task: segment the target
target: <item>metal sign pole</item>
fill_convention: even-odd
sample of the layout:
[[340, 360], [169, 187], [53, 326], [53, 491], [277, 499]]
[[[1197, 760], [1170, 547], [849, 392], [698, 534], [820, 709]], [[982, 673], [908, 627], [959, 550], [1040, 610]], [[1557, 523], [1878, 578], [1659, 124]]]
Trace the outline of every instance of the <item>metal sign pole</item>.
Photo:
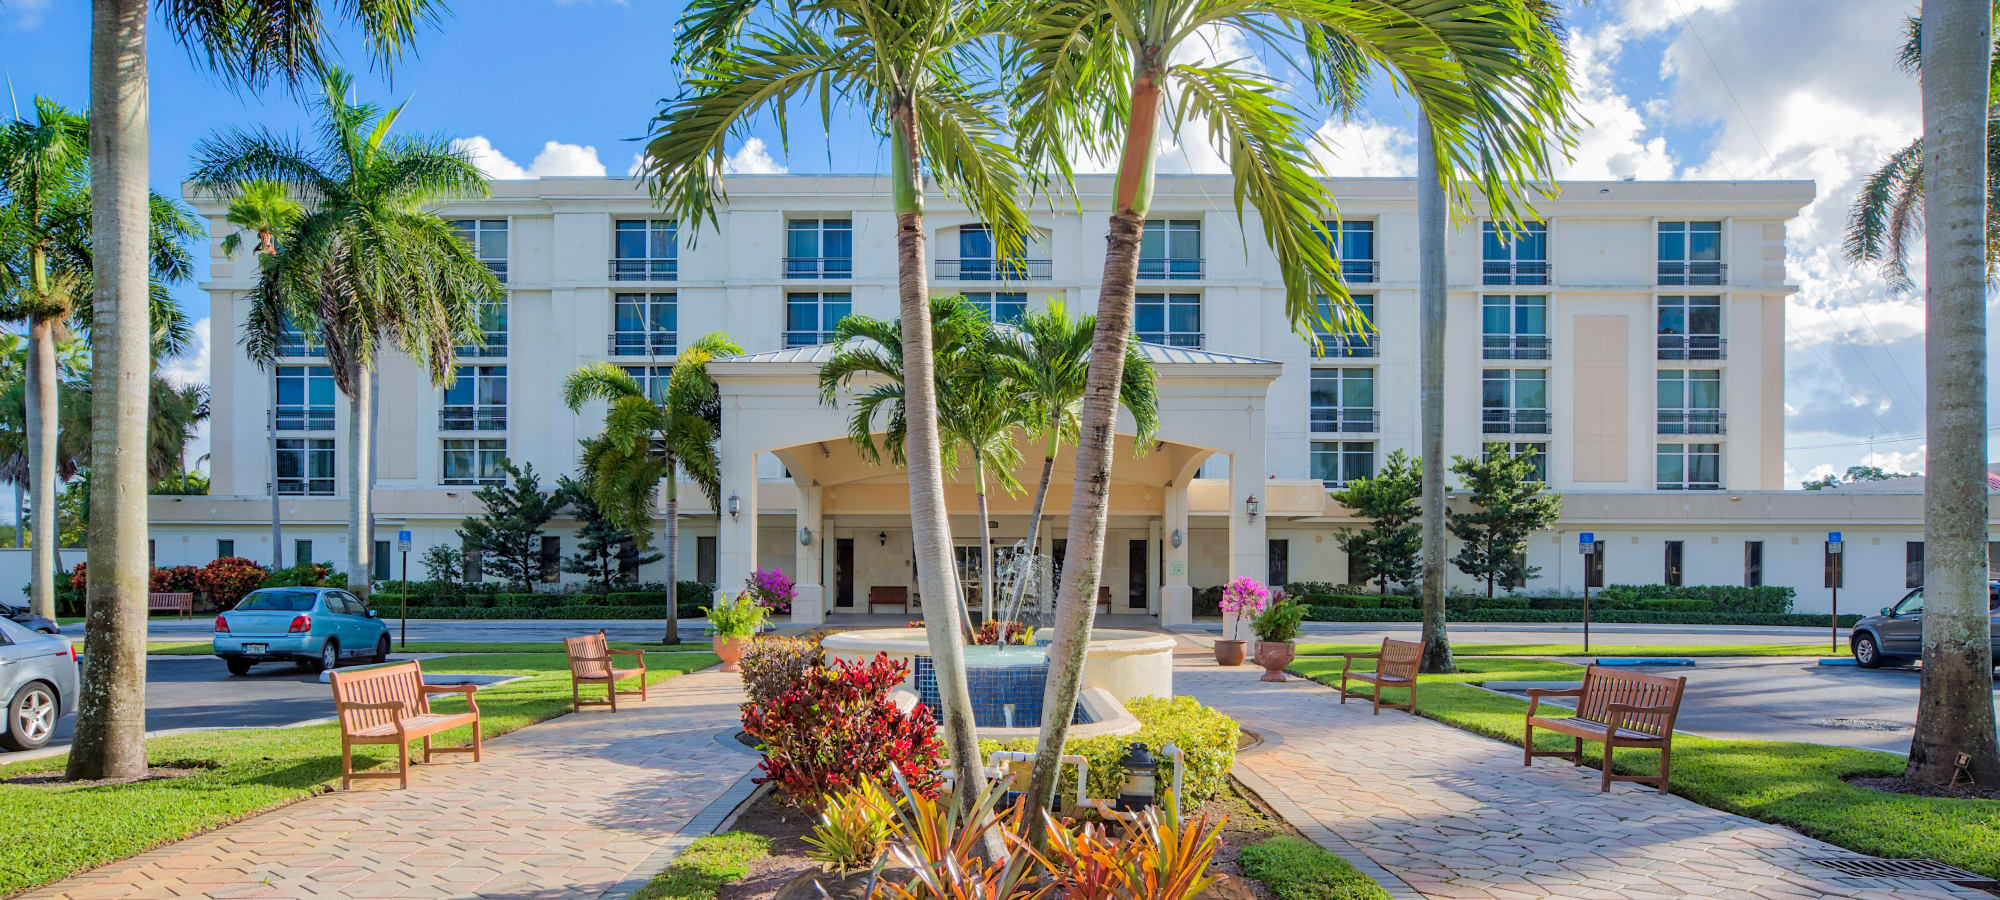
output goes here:
[[1583, 651], [1587, 656], [1590, 651], [1590, 620], [1591, 616], [1590, 597], [1591, 565], [1593, 561], [1595, 541], [1593, 533], [1581, 533], [1579, 537], [1579, 550], [1584, 560], [1583, 583]]
[[1831, 604], [1830, 615], [1830, 651], [1838, 654], [1838, 592], [1843, 578], [1844, 546], [1841, 532], [1831, 531], [1828, 536], [1826, 551], [1828, 555]]
[[401, 570], [402, 577], [399, 592], [401, 604], [400, 626], [401, 632], [401, 649], [407, 649], [407, 609], [408, 571], [407, 567], [408, 555], [411, 544], [411, 531], [401, 529], [398, 536], [399, 549], [401, 556]]

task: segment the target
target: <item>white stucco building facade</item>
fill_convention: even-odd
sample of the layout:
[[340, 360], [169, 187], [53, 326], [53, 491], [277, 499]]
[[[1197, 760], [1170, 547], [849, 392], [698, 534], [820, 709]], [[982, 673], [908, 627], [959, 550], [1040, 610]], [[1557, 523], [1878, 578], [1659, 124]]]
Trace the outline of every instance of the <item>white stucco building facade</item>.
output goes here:
[[[465, 348], [457, 387], [439, 391], [400, 356], [382, 365], [376, 453], [377, 548], [412, 530], [415, 552], [448, 544], [498, 458], [533, 464], [547, 484], [576, 468], [580, 441], [597, 432], [601, 408], [571, 414], [558, 399], [562, 376], [582, 364], [611, 360], [643, 377], [663, 376], [681, 343], [725, 331], [750, 353], [711, 365], [723, 394], [724, 512], [710, 511], [685, 488], [681, 576], [735, 587], [754, 567], [775, 565], [820, 590], [829, 610], [864, 609], [873, 587], [913, 585], [905, 481], [897, 468], [864, 464], [845, 437], [846, 411], [821, 404], [814, 382], [826, 332], [847, 312], [895, 316], [894, 223], [886, 180], [870, 176], [731, 176], [718, 223], [665, 222], [639, 186], [624, 178], [497, 181], [489, 198], [440, 204], [508, 282], [483, 348]], [[1455, 226], [1448, 246], [1447, 453], [1473, 455], [1488, 441], [1537, 447], [1551, 488], [1567, 496], [1563, 522], [1530, 543], [1531, 592], [1576, 592], [1583, 584], [1578, 532], [1606, 542], [1605, 583], [1784, 584], [1798, 588], [1800, 610], [1825, 609], [1821, 547], [1827, 530], [1844, 530], [1850, 553], [1844, 590], [1871, 609], [1902, 593], [1910, 542], [1921, 541], [1921, 498], [1913, 494], [1785, 491], [1783, 454], [1786, 225], [1814, 194], [1807, 182], [1564, 183], [1532, 235], [1508, 244], [1475, 219]], [[1333, 537], [1353, 521], [1327, 498], [1327, 485], [1374, 471], [1392, 450], [1416, 454], [1419, 436], [1415, 186], [1409, 179], [1338, 179], [1344, 265], [1378, 332], [1315, 356], [1284, 315], [1281, 279], [1254, 215], [1239, 223], [1224, 177], [1161, 176], [1139, 284], [1138, 329], [1161, 373], [1161, 434], [1144, 456], [1119, 447], [1104, 572], [1114, 611], [1156, 613], [1232, 576], [1347, 583], [1350, 571]], [[151, 498], [155, 564], [199, 564], [224, 554], [271, 561], [270, 502], [274, 468], [284, 523], [283, 559], [343, 560], [348, 406], [306, 346], [272, 370], [252, 365], [238, 339], [255, 265], [220, 254], [224, 205], [190, 196], [212, 227], [213, 495]], [[964, 292], [1003, 319], [1059, 299], [1079, 310], [1095, 308], [1109, 182], [1085, 179], [1080, 206], [1038, 211], [1027, 270], [1002, 278], [976, 219], [936, 199], [927, 218], [934, 292]], [[1032, 496], [995, 495], [991, 516], [997, 545], [1009, 548], [1025, 534]], [[978, 536], [969, 478], [948, 484], [955, 542], [969, 549]], [[1060, 552], [1070, 487], [1066, 457], [1051, 495], [1045, 549]], [[574, 522], [557, 519], [547, 552], [568, 555]], [[1041, 450], [1033, 445], [1020, 478], [1032, 486]], [[641, 581], [664, 577], [658, 563], [635, 573]]]

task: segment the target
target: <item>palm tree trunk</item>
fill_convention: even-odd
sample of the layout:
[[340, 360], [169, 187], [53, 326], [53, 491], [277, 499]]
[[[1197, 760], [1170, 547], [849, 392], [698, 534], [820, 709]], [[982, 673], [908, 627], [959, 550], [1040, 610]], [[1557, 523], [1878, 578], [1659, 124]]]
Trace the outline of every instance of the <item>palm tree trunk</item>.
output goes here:
[[[1128, 339], [1132, 328], [1134, 296], [1140, 245], [1153, 191], [1153, 174], [1162, 97], [1158, 71], [1146, 70], [1135, 81], [1107, 237], [1107, 249], [1080, 418], [1081, 429], [1068, 522], [1066, 555], [1056, 611], [1040, 731], [1027, 799], [1028, 809], [1048, 809], [1060, 777], [1060, 760], [1077, 698], [1096, 605], [1108, 512], [1117, 413]], [[1036, 848], [1046, 844], [1046, 816], [1030, 816], [1029, 840]]]
[[1986, 563], [1987, 498], [1985, 471], [1987, 366], [1985, 308], [1988, 62], [1992, 0], [1925, 0], [1922, 6], [1922, 91], [1925, 127], [1926, 352], [1928, 468], [1925, 486], [1925, 601], [1923, 659], [1919, 707], [1906, 773], [1910, 779], [1939, 785], [1953, 781], [1960, 752], [1970, 757], [1963, 771], [1980, 786], [2000, 783], [2000, 739], [1996, 739]]
[[91, 333], [94, 393], [91, 434], [92, 464], [89, 502], [97, 514], [88, 533], [89, 555], [94, 562], [88, 584], [84, 689], [66, 772], [70, 779], [131, 778], [145, 774], [146, 594], [150, 584], [147, 544], [147, 425], [151, 338], [148, 260], [149, 206], [149, 137], [146, 26], [149, 4], [143, 0], [97, 0], [92, 7], [90, 148], [91, 152], [94, 326]]
[[666, 599], [665, 604], [666, 624], [662, 642], [666, 645], [677, 645], [681, 642], [678, 632], [678, 542], [679, 538], [677, 480], [676, 466], [673, 459], [669, 458], [665, 482], [666, 504], [665, 541], [666, 581]]
[[982, 621], [993, 621], [994, 595], [997, 585], [994, 579], [994, 563], [991, 536], [984, 456], [975, 448], [973, 456], [977, 489], [976, 504], [979, 518], [981, 578]]
[[275, 368], [272, 372], [272, 399], [268, 417], [269, 433], [269, 461], [271, 468], [270, 490], [271, 494], [271, 518], [272, 564], [274, 570], [283, 567], [281, 504], [278, 481], [277, 381]]
[[55, 552], [59, 544], [59, 522], [57, 497], [58, 379], [55, 355], [55, 321], [46, 317], [37, 317], [30, 320], [26, 393], [25, 397], [30, 485], [31, 535], [31, 605], [37, 614], [53, 618], [56, 614], [54, 592], [56, 563]]
[[[1060, 442], [1059, 421], [1060, 415], [1052, 417], [1049, 425], [1051, 432], [1045, 444], [1045, 457], [1027, 532], [1024, 541], [1025, 552], [1031, 555], [1035, 554], [1046, 500], [1052, 480], [1053, 467]], [[1014, 593], [1005, 615], [1008, 620], [1018, 620], [1024, 601], [1026, 591], [1030, 578], [1024, 573], [1017, 577]]]
[[906, 98], [895, 108], [892, 169], [897, 220], [898, 294], [905, 372], [906, 451], [915, 560], [930, 654], [938, 682], [943, 709], [937, 710], [953, 765], [957, 796], [969, 806], [982, 793], [985, 781], [965, 667], [962, 621], [943, 486], [931, 321], [927, 291], [923, 200], [913, 107]]
[[[364, 600], [368, 597], [373, 538], [369, 525], [372, 521], [372, 455], [369, 451], [372, 442], [373, 374], [369, 367], [352, 362], [350, 379], [354, 389], [351, 406], [348, 458], [349, 490], [349, 518], [348, 589]], [[309, 561], [295, 559], [295, 565]]]
[[1445, 278], [1445, 194], [1437, 169], [1434, 138], [1427, 118], [1419, 117], [1419, 152], [1418, 195], [1420, 304], [1420, 391], [1422, 443], [1422, 640], [1424, 648], [1421, 672], [1448, 673], [1456, 671], [1445, 622], [1446, 564], [1446, 538], [1444, 433], [1446, 297]]

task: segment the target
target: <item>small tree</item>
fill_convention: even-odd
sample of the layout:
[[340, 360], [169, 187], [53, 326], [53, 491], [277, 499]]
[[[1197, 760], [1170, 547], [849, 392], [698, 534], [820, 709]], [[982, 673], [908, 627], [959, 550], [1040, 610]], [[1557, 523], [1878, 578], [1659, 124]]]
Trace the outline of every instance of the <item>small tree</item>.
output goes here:
[[461, 581], [464, 569], [464, 553], [442, 544], [430, 546], [420, 558], [420, 563], [426, 574], [426, 580], [437, 585], [456, 585]]
[[1335, 538], [1340, 547], [1377, 579], [1382, 594], [1386, 594], [1391, 581], [1409, 586], [1419, 575], [1422, 534], [1419, 500], [1422, 488], [1421, 460], [1412, 460], [1400, 449], [1389, 454], [1384, 469], [1373, 477], [1350, 480], [1341, 490], [1331, 492], [1332, 498], [1369, 523], [1365, 528], [1345, 530]]
[[1448, 530], [1464, 544], [1452, 560], [1460, 571], [1486, 581], [1488, 598], [1492, 598], [1496, 581], [1519, 585], [1540, 570], [1524, 562], [1527, 536], [1554, 523], [1562, 513], [1562, 495], [1548, 493], [1538, 474], [1533, 449], [1515, 456], [1502, 445], [1492, 444], [1480, 460], [1455, 455], [1451, 471], [1462, 479], [1472, 510], [1464, 512], [1452, 509], [1448, 514]]
[[519, 584], [522, 590], [530, 590], [541, 570], [541, 539], [543, 526], [563, 508], [566, 499], [554, 493], [544, 494], [531, 464], [518, 469], [509, 461], [502, 460], [501, 468], [506, 478], [502, 483], [483, 485], [475, 495], [485, 509], [480, 515], [466, 518], [457, 533], [465, 542], [466, 549], [480, 554], [483, 568], [503, 579]]
[[[576, 535], [576, 551], [561, 563], [563, 571], [583, 575], [600, 591], [608, 594], [621, 570], [621, 561], [627, 542], [634, 542], [634, 537], [604, 516], [584, 483], [565, 475], [559, 480], [558, 495], [563, 497], [580, 525]], [[664, 558], [662, 553], [644, 553], [638, 557], [636, 565], [650, 564]]]

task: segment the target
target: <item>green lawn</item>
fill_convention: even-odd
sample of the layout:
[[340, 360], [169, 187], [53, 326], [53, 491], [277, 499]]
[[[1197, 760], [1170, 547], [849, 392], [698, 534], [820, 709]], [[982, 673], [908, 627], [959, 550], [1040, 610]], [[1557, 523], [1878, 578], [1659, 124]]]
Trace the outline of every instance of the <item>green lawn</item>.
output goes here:
[[[0, 885], [2, 897], [190, 835], [329, 789], [339, 778], [339, 741], [335, 724], [290, 729], [254, 729], [169, 736], [148, 742], [152, 764], [208, 769], [187, 777], [114, 786], [0, 785]], [[530, 678], [479, 691], [483, 733], [490, 738], [570, 711], [570, 687], [565, 656], [547, 652], [469, 656], [425, 661], [428, 672], [519, 674]], [[715, 664], [718, 658], [706, 652], [649, 655], [649, 684]], [[62, 770], [64, 756], [0, 766], [0, 779]], [[394, 768], [394, 747], [356, 748], [357, 767]], [[468, 731], [462, 729], [439, 736], [446, 747], [469, 740]], [[460, 697], [442, 697], [436, 702], [439, 710], [464, 709]]]
[[1245, 874], [1263, 883], [1281, 900], [1391, 900], [1391, 894], [1334, 853], [1308, 841], [1288, 835], [1278, 835], [1244, 847], [1240, 851], [1239, 862]]
[[[1904, 758], [1889, 753], [1788, 742], [1709, 739], [1682, 734], [1674, 740], [1673, 792], [1708, 806], [1783, 825], [1855, 851], [1890, 858], [1932, 858], [1991, 876], [2000, 876], [2000, 801], [1934, 799], [1883, 793], [1846, 784], [1842, 776], [1896, 776], [1904, 770]], [[1578, 681], [1583, 669], [1542, 659], [1464, 659], [1459, 675], [1421, 675], [1419, 714], [1465, 729], [1519, 745], [1523, 739], [1526, 701], [1467, 686], [1487, 680]], [[1295, 661], [1292, 672], [1338, 685], [1339, 659], [1312, 658]], [[1620, 773], [1657, 772], [1657, 752], [1629, 749], [1618, 752], [1616, 766]], [[1538, 749], [1567, 749], [1569, 738], [1542, 732], [1537, 735]], [[1586, 760], [1600, 766], [1601, 746], [1586, 744]]]
[[[561, 647], [560, 641], [518, 642], [484, 642], [414, 641], [405, 648], [391, 644], [394, 653], [439, 653], [462, 654], [498, 653], [536, 653], [559, 652]], [[212, 654], [212, 641], [153, 641], [147, 646], [150, 655], [188, 656], [206, 656]], [[687, 652], [708, 652], [702, 643], [689, 641], [671, 649], [658, 643], [636, 642], [610, 642], [611, 649], [632, 649], [645, 650], [652, 654]]]
[[767, 855], [771, 841], [763, 836], [741, 831], [733, 831], [724, 834], [704, 836], [693, 840], [673, 863], [634, 894], [632, 900], [712, 900], [722, 887], [745, 876], [751, 863]]
[[[1806, 644], [1679, 645], [1630, 645], [1593, 642], [1590, 652], [1585, 653], [1580, 642], [1560, 644], [1452, 644], [1454, 656], [1536, 656], [1571, 657], [1588, 656], [1611, 657], [1761, 657], [1774, 656], [1797, 657], [1821, 657], [1847, 654], [1844, 648], [1836, 654], [1826, 643]], [[1351, 652], [1375, 652], [1381, 645], [1377, 642], [1372, 644], [1299, 644], [1296, 652], [1302, 656], [1320, 656]]]

